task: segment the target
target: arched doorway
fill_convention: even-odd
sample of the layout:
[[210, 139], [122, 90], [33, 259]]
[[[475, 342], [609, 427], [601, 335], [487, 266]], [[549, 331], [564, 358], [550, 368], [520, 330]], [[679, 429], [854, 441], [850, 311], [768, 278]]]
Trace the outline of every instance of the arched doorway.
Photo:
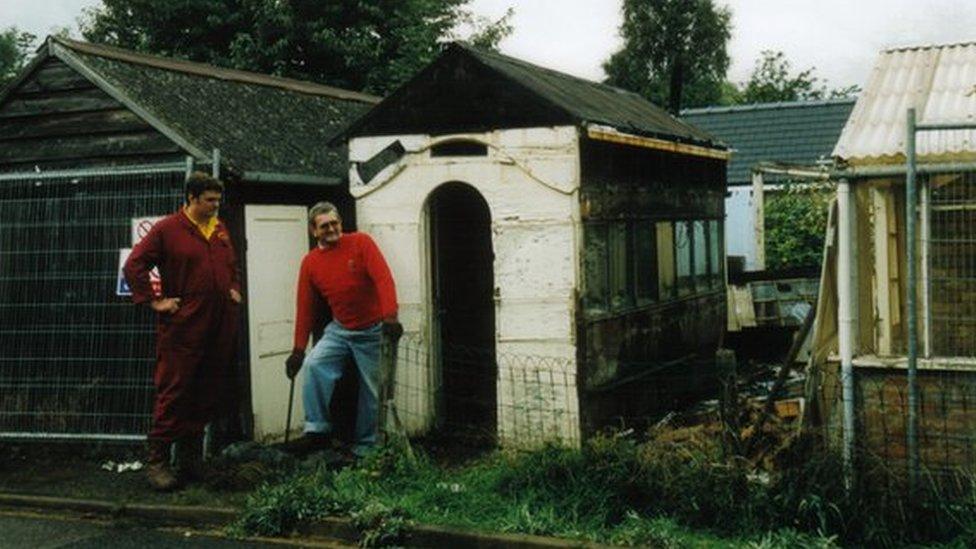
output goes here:
[[430, 232], [431, 303], [434, 350], [440, 363], [441, 389], [438, 399], [438, 423], [447, 435], [468, 439], [464, 442], [489, 444], [495, 441], [497, 394], [497, 368], [495, 352], [495, 325], [493, 255], [490, 212], [486, 202], [477, 190], [465, 183], [451, 182], [438, 187], [428, 198], [428, 220]]

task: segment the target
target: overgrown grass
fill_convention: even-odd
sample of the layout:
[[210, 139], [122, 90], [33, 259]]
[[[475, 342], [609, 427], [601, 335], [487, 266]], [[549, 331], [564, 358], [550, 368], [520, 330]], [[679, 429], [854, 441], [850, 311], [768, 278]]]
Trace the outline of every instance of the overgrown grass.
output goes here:
[[376, 452], [357, 467], [336, 472], [323, 469], [293, 473], [278, 483], [265, 485], [252, 495], [235, 529], [237, 533], [271, 535], [286, 533], [300, 522], [330, 515], [352, 517], [362, 533], [364, 547], [399, 543], [409, 523], [451, 526], [478, 531], [536, 534], [625, 545], [660, 547], [828, 547], [842, 545], [895, 546], [911, 542], [938, 541], [963, 546], [976, 539], [976, 521], [968, 518], [976, 502], [954, 499], [918, 511], [905, 508], [904, 501], [884, 491], [854, 490], [855, 498], [844, 488], [841, 462], [798, 444], [780, 456], [775, 473], [757, 474], [756, 466], [742, 458], [726, 454], [715, 432], [689, 429], [657, 434], [642, 444], [621, 436], [595, 437], [580, 450], [549, 447], [531, 452], [497, 452], [457, 468], [441, 468], [422, 455], [412, 460], [389, 447]]

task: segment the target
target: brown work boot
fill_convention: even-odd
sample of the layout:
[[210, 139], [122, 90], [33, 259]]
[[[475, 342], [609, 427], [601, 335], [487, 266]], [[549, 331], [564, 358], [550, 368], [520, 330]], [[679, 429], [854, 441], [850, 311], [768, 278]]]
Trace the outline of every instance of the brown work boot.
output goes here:
[[150, 439], [148, 442], [148, 454], [146, 471], [147, 475], [147, 479], [152, 488], [158, 491], [168, 491], [177, 487], [178, 479], [169, 465], [170, 455], [170, 445], [169, 441], [157, 439]]
[[200, 434], [184, 436], [177, 441], [176, 452], [177, 465], [180, 477], [188, 481], [199, 482], [207, 480], [209, 476], [209, 469], [203, 461], [203, 435]]

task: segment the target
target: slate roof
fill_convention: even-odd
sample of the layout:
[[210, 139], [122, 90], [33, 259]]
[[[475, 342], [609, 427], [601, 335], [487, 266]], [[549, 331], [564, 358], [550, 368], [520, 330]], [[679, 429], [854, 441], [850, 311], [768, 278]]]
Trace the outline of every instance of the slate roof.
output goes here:
[[215, 148], [220, 149], [222, 161], [238, 170], [324, 177], [345, 178], [347, 173], [345, 147], [329, 146], [330, 141], [353, 120], [380, 99], [376, 97], [312, 83], [220, 68], [209, 65], [135, 53], [122, 49], [54, 37], [55, 43], [69, 50], [71, 55], [190, 144], [208, 153]]
[[727, 166], [728, 185], [742, 185], [751, 183], [751, 170], [758, 162], [772, 162], [811, 167], [820, 159], [829, 159], [846, 121], [854, 106], [855, 98], [832, 100], [772, 103], [725, 107], [711, 107], [681, 111], [682, 119], [712, 133], [732, 148], [732, 156]]
[[[419, 75], [388, 97], [384, 102], [417, 100], [416, 94], [404, 92], [404, 88], [421, 85], [426, 72], [439, 65], [471, 61], [488, 69], [493, 76], [525, 90], [553, 108], [562, 123], [591, 124], [611, 127], [622, 132], [680, 142], [692, 143], [720, 149], [726, 147], [707, 132], [666, 112], [635, 93], [576, 77], [494, 52], [484, 51], [462, 43], [453, 43]], [[368, 131], [369, 119], [383, 112], [382, 103], [353, 126], [346, 136], [365, 135]]]

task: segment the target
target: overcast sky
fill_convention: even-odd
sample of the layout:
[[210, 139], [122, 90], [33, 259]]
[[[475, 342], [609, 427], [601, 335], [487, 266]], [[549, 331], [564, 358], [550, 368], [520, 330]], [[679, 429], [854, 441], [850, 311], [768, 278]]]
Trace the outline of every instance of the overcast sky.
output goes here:
[[[717, 0], [718, 4], [727, 5], [733, 10], [733, 35], [729, 50], [732, 60], [729, 78], [735, 82], [746, 81], [762, 49], [783, 50], [798, 71], [816, 66], [816, 73], [835, 88], [854, 84], [863, 85], [879, 49], [899, 45], [945, 43], [976, 40], [976, 0]], [[594, 80], [603, 79], [601, 64], [619, 45], [620, 0], [472, 0], [470, 6], [476, 13], [497, 19], [510, 6], [515, 8], [514, 33], [501, 44], [501, 52], [559, 70]], [[0, 29], [13, 25], [43, 36], [53, 27], [74, 27], [83, 7], [99, 4], [99, 0], [0, 0]]]

